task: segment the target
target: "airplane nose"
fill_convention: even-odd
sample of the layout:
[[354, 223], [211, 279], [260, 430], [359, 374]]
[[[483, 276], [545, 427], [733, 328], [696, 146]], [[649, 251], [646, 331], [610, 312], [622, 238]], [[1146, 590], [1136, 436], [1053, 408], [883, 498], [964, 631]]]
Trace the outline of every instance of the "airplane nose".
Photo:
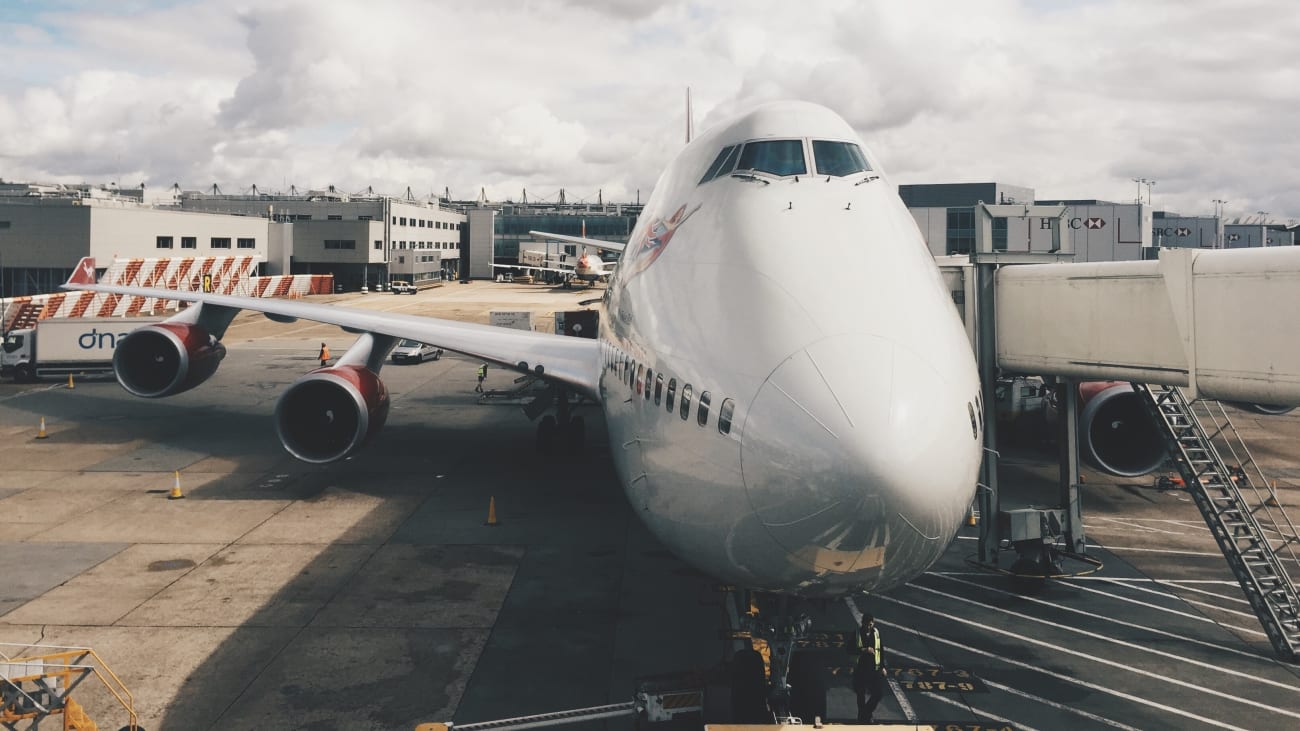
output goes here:
[[895, 341], [880, 336], [844, 335], [820, 341], [793, 354], [772, 372], [753, 401], [743, 430], [742, 467], [745, 486], [757, 518], [797, 564], [811, 564], [818, 573], [893, 574], [888, 564], [905, 546], [913, 558], [931, 561], [944, 549], [959, 525], [973, 489], [972, 458], [979, 459], [966, 402], [974, 393], [963, 395], [928, 361]]

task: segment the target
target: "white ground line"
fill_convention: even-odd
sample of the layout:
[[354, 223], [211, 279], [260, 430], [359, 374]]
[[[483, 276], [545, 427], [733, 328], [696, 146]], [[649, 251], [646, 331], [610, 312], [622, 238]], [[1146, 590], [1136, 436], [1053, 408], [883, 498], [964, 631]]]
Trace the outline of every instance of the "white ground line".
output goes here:
[[[1191, 586], [1173, 584], [1169, 582], [1155, 581], [1155, 585], [1174, 587], [1193, 592], [1215, 597], [1221, 600], [1228, 601], [1249, 606], [1249, 601], [1243, 598], [1230, 596], [1206, 589], [1202, 589]], [[1234, 581], [1233, 585], [1239, 587]]]
[[1161, 533], [1171, 535], [1186, 535], [1187, 531], [1173, 531], [1150, 526], [1142, 525], [1135, 521], [1111, 518], [1096, 518], [1093, 523], [1085, 522], [1084, 529], [1094, 529], [1103, 530], [1103, 526], [1096, 524], [1099, 522], [1112, 523], [1129, 530], [1134, 530], [1152, 533]]
[[[1216, 664], [1197, 660], [1123, 640], [1039, 618], [934, 589], [913, 584], [908, 584], [911, 588], [979, 607], [985, 610], [997, 612], [1023, 620], [1056, 627], [1062, 630], [1161, 657], [1253, 681], [1260, 684], [1272, 686], [1300, 694], [1300, 687], [1292, 683], [1283, 683], [1241, 671], [1229, 669]], [[1295, 716], [1300, 719], [1300, 713]]]
[[[899, 625], [888, 622], [881, 622], [882, 625], [889, 626], [904, 631], [909, 631], [921, 637], [1011, 665], [1031, 670], [1040, 675], [1049, 676], [1068, 683], [1111, 695], [1142, 705], [1147, 706], [1188, 718], [1192, 718], [1207, 724], [1235, 731], [1251, 731], [1246, 729], [1196, 715], [1196, 714], [1082, 680], [1021, 661], [1008, 658], [945, 638], [907, 629]], [[881, 595], [876, 598], [889, 599], [889, 597]]]
[[1203, 694], [1220, 698], [1292, 718], [1300, 719], [1300, 712], [1281, 709], [1264, 703], [1243, 698], [1210, 688], [1151, 672], [1051, 643], [979, 623], [975, 621], [923, 607], [885, 595], [879, 595], [879, 599], [891, 602], [919, 611], [945, 618], [958, 623], [969, 625], [990, 633], [1006, 636], [1059, 653], [1073, 656], [1107, 666], [1124, 670], [1138, 675], [1181, 687], [1198, 691]]
[[[1075, 708], [983, 678], [978, 679], [989, 687], [1045, 705], [1059, 711], [1078, 715], [1103, 724], [1126, 731], [1142, 731], [1142, 730]], [[926, 692], [927, 697], [978, 712], [996, 720], [1012, 724], [1020, 731], [1033, 731], [1030, 727], [1017, 720], [1000, 717], [977, 708], [971, 704], [960, 702], [939, 693]], [[932, 660], [913, 655], [893, 649], [890, 654], [911, 660], [918, 663], [932, 664]]]
[[1076, 582], [1071, 582], [1072, 586], [1083, 591], [1099, 594], [1115, 600], [1126, 602], [1197, 621], [1213, 624], [1235, 631], [1267, 637], [1264, 631], [1224, 624], [1202, 615], [1184, 612], [1112, 593], [1089, 587]]
[[1168, 592], [1138, 585], [1128, 585], [1132, 590], [1152, 594], [1159, 596], [1172, 597], [1193, 605], [1200, 606], [1258, 621], [1257, 615], [1252, 612], [1248, 612], [1230, 609], [1211, 603], [1174, 595]]
[[[1259, 653], [1243, 650], [1182, 635], [1176, 633], [1097, 614], [1032, 597], [1024, 596], [1011, 592], [986, 586], [959, 578], [944, 576], [940, 577], [983, 590], [1054, 608], [1059, 610], [1105, 620], [1114, 624], [1150, 632], [1175, 639], [1207, 647], [1215, 650], [1239, 655], [1257, 660], [1265, 660], [1276, 663], [1273, 658]], [[913, 582], [908, 586], [916, 586]]]
[[[1159, 579], [1147, 577], [1115, 577], [1093, 576], [1077, 576], [1070, 579], [1076, 581], [1085, 581], [1149, 583], [1178, 585], [1203, 584], [1210, 584], [1232, 586], [1240, 586], [1235, 580], [1185, 579]], [[980, 572], [963, 572], [963, 575], [978, 575]]]
[[[890, 689], [906, 718], [910, 722], [916, 722], [916, 715], [914, 709], [903, 693], [896, 680], [890, 677], [889, 682]], [[845, 596], [845, 602], [854, 619], [855, 623], [860, 626], [862, 618], [862, 612], [851, 597]]]
[[66, 384], [55, 384], [47, 387], [36, 389], [32, 389], [11, 395], [0, 399], [0, 402], [5, 402], [33, 394], [40, 393], [62, 388], [66, 388]]

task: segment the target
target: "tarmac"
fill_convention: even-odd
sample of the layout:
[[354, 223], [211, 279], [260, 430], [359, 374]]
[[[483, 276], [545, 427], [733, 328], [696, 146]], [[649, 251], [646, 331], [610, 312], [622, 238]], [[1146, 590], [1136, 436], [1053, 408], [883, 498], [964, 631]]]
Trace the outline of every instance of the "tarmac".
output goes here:
[[[92, 647], [129, 689], [146, 729], [410, 729], [429, 720], [465, 723], [628, 701], [637, 676], [715, 668], [724, 656], [722, 597], [712, 580], [664, 550], [635, 519], [615, 478], [599, 410], [587, 407], [587, 445], [577, 456], [540, 455], [532, 426], [515, 405], [481, 404], [473, 390], [478, 362], [450, 354], [435, 362], [383, 368], [394, 404], [385, 429], [360, 455], [339, 464], [317, 467], [293, 460], [278, 444], [271, 415], [286, 385], [313, 368], [320, 341], [341, 355], [354, 337], [334, 327], [301, 322], [282, 326], [245, 312], [224, 339], [230, 352], [215, 377], [192, 391], [163, 400], [133, 399], [110, 378], [0, 386], [0, 642]], [[1191, 500], [1182, 490], [1157, 490], [1150, 477], [1119, 481], [1089, 472], [1082, 499], [1090, 554], [1104, 563], [1097, 573], [1026, 588], [968, 564], [976, 529], [966, 529], [932, 571], [893, 593], [807, 607], [831, 641], [819, 652], [832, 675], [830, 718], [851, 720], [855, 704], [833, 632], [851, 629], [860, 610], [877, 616], [894, 680], [876, 719], [957, 723], [961, 729], [1290, 729], [1300, 725], [1300, 671], [1277, 660]], [[488, 309], [534, 309], [539, 322], [601, 292], [485, 282], [432, 289], [414, 296], [336, 295], [315, 300], [486, 323]], [[1233, 417], [1294, 517], [1300, 485], [1300, 416], [1265, 417], [1236, 411]], [[1054, 502], [1056, 469], [1052, 453], [1028, 447], [1003, 453], [1003, 507]], [[126, 718], [99, 684], [86, 683], [75, 694], [103, 728], [118, 728]], [[514, 374], [491, 368], [486, 386], [509, 389]], [[579, 729], [632, 729], [632, 720], [580, 723]], [[168, 500], [178, 472], [185, 500]], [[493, 499], [499, 525], [485, 525]], [[34, 439], [43, 416], [49, 438]]]

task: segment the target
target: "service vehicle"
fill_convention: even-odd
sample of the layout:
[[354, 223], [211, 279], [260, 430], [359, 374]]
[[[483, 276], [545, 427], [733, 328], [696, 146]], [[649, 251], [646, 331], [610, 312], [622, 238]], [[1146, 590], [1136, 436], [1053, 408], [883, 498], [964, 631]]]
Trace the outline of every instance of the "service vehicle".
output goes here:
[[33, 327], [6, 332], [0, 352], [0, 375], [24, 382], [35, 380], [39, 377], [59, 377], [74, 374], [107, 374], [113, 371], [113, 357], [117, 343], [138, 327], [161, 322], [163, 317], [146, 316], [126, 318], [53, 318], [38, 320]]
[[392, 361], [396, 364], [408, 363], [412, 362], [419, 363], [429, 360], [438, 360], [443, 353], [442, 349], [415, 341], [404, 339], [394, 348], [391, 354]]
[[406, 281], [398, 280], [390, 283], [389, 288], [392, 293], [397, 294], [415, 294], [419, 291], [416, 286], [410, 282]]

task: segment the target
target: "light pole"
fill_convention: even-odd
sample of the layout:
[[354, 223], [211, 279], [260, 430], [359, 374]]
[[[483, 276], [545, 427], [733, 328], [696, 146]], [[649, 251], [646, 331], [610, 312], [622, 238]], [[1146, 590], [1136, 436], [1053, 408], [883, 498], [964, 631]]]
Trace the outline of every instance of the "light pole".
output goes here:
[[1132, 178], [1133, 182], [1137, 183], [1138, 185], [1136, 203], [1141, 204], [1142, 200], [1142, 185], [1147, 182], [1145, 178]]
[[1156, 180], [1145, 180], [1143, 181], [1147, 186], [1147, 201], [1150, 206], [1152, 204], [1151, 193], [1151, 187], [1156, 184]]
[[1228, 201], [1221, 199], [1212, 199], [1215, 206], [1216, 232], [1216, 248], [1223, 248], [1224, 244], [1223, 237], [1224, 226], [1223, 221], [1223, 212]]

